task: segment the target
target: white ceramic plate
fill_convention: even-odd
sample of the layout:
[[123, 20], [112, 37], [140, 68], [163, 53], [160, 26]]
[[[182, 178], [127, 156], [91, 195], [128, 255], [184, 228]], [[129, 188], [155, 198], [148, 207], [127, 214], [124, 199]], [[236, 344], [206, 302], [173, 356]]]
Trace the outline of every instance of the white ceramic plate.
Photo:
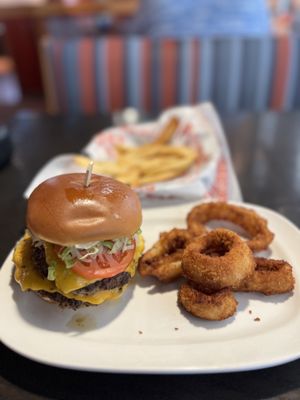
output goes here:
[[[284, 363], [298, 358], [300, 354], [300, 294], [299, 285], [300, 279], [299, 230], [285, 218], [270, 210], [248, 204], [268, 219], [271, 230], [276, 233], [269, 256], [286, 260], [294, 266], [296, 285], [293, 295], [280, 295], [268, 297], [257, 294], [236, 294], [239, 302], [237, 315], [223, 322], [210, 322], [194, 318], [177, 306], [177, 284], [157, 285], [153, 279], [136, 278], [120, 300], [94, 307], [76, 311], [67, 311], [45, 303], [32, 293], [22, 293], [16, 284], [11, 281], [12, 270], [11, 255], [5, 262], [0, 274], [0, 339], [10, 348], [27, 357], [50, 365], [85, 370], [136, 373], [212, 373], [258, 369]], [[143, 231], [148, 247], [158, 238], [158, 233], [175, 226], [184, 226], [185, 214], [191, 208], [191, 204], [144, 209]]]
[[69, 154], [61, 154], [51, 159], [38, 171], [25, 191], [23, 195], [27, 200], [31, 193], [39, 184], [48, 179], [54, 176], [59, 175], [66, 173], [84, 172], [83, 168], [75, 163], [74, 159], [75, 155], [71, 153]]

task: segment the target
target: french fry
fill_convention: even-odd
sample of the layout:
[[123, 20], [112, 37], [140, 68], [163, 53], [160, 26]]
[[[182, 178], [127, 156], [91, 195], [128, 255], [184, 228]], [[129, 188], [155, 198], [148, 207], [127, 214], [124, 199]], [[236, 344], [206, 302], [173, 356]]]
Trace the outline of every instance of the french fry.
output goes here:
[[[114, 177], [118, 175], [120, 169], [116, 163], [117, 162], [111, 161], [104, 161], [98, 162], [100, 161], [94, 161], [94, 164], [93, 171], [100, 174], [108, 175]], [[91, 159], [85, 156], [79, 155], [74, 156], [74, 160], [76, 164], [85, 168], [91, 160]]]
[[171, 139], [173, 135], [179, 126], [180, 120], [178, 117], [172, 117], [163, 128], [161, 132], [157, 138], [151, 143], [156, 144], [164, 144], [168, 143]]
[[[173, 146], [163, 143], [154, 142], [138, 147], [127, 147], [122, 145], [116, 146], [117, 156], [115, 161], [94, 161], [94, 172], [101, 174], [110, 176], [134, 187], [139, 187], [143, 185], [172, 179], [186, 172], [191, 166], [197, 158], [197, 152], [192, 148], [184, 146]], [[86, 167], [90, 161], [88, 157], [76, 155], [74, 161], [79, 165]], [[164, 136], [160, 140], [167, 140], [167, 135], [165, 130]], [[168, 135], [170, 136], [171, 129], [169, 127]]]

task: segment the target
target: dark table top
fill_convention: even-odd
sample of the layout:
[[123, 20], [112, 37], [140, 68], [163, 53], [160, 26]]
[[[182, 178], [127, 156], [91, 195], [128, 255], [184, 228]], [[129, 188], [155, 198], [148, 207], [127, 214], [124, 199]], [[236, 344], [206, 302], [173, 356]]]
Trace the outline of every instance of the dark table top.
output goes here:
[[[300, 398], [300, 360], [283, 365], [262, 370], [227, 374], [195, 375], [174, 376], [170, 375], [139, 375], [95, 373], [75, 371], [47, 366], [29, 360], [13, 352], [0, 343], [0, 399], [84, 399], [113, 398], [132, 399], [136, 398], [151, 399], [197, 399], [201, 398], [222, 399], [293, 399]], [[282, 213], [300, 227], [300, 112], [282, 114], [268, 113], [260, 115], [246, 114], [222, 118], [234, 164], [245, 201], [269, 207]], [[2, 263], [15, 242], [23, 232], [26, 203], [22, 196], [24, 191], [39, 168], [54, 156], [61, 153], [79, 152], [94, 133], [111, 124], [110, 116], [86, 117], [53, 117], [37, 114], [23, 112], [17, 114], [8, 127], [13, 143], [13, 154], [10, 163], [0, 170], [0, 185], [1, 189], [0, 202], [1, 216], [0, 225], [0, 255]]]

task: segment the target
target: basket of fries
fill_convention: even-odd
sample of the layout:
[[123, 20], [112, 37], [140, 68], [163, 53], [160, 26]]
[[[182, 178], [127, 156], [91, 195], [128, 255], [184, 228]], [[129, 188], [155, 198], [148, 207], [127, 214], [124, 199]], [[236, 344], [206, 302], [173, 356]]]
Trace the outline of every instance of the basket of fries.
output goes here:
[[176, 107], [166, 111], [155, 121], [145, 123], [124, 125], [107, 129], [93, 136], [90, 141], [83, 149], [81, 154], [61, 154], [50, 160], [36, 175], [24, 193], [26, 199], [35, 187], [44, 180], [52, 176], [72, 172], [81, 172], [86, 169], [92, 159], [94, 163], [93, 173], [110, 176], [126, 183], [135, 189], [146, 204], [148, 198], [152, 206], [155, 200], [182, 200], [215, 198], [221, 200], [241, 200], [240, 189], [233, 168], [225, 136], [217, 114], [210, 102], [193, 106]]
[[156, 122], [152, 122], [132, 125], [126, 125], [108, 129], [94, 136], [84, 150], [84, 155], [74, 155], [75, 164], [85, 167], [90, 160], [94, 160], [94, 172], [110, 176], [128, 184], [138, 191], [140, 195], [163, 197], [185, 197], [194, 195], [198, 198], [206, 192], [213, 181], [217, 164], [221, 154], [219, 142], [213, 127], [201, 112], [201, 107], [179, 107], [165, 111]]

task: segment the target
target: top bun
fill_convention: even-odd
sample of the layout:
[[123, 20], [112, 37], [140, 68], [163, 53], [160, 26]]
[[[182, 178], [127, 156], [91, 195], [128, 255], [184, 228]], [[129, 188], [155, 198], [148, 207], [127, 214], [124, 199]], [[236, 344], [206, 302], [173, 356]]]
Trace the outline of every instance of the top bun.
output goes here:
[[85, 173], [75, 173], [56, 176], [41, 183], [32, 193], [28, 201], [27, 216], [27, 226], [34, 235], [43, 240], [65, 246], [102, 240], [106, 240], [131, 236], [140, 228], [142, 218], [140, 201], [137, 194], [126, 185], [111, 178], [93, 174], [88, 187], [84, 187]]

